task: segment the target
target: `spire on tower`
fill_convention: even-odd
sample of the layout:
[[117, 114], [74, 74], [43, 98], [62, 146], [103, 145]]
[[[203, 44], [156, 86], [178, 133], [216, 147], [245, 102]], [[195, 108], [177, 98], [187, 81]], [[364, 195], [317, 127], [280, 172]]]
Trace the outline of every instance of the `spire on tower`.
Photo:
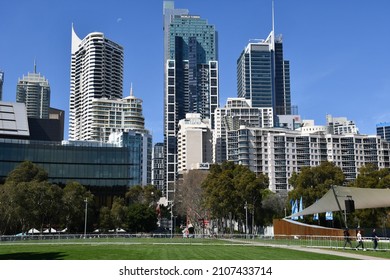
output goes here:
[[131, 82], [130, 92], [130, 96], [133, 97], [134, 96], [133, 93], [133, 86]]
[[274, 50], [275, 46], [275, 13], [274, 4], [274, 0], [272, 0], [272, 30], [271, 33], [272, 31], [271, 39], [272, 47]]

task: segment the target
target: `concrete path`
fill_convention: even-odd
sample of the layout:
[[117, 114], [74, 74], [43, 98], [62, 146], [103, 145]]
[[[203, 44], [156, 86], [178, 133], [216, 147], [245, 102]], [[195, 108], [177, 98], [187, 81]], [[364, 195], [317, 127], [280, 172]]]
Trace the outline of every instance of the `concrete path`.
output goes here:
[[224, 239], [224, 240], [237, 243], [243, 243], [250, 244], [254, 246], [275, 247], [301, 251], [310, 252], [321, 254], [335, 255], [350, 258], [361, 260], [389, 260], [389, 259], [359, 254], [354, 253], [350, 249], [348, 253], [348, 250], [332, 250], [324, 248], [309, 247], [293, 245], [274, 244], [264, 243], [253, 241], [240, 240], [230, 239]]

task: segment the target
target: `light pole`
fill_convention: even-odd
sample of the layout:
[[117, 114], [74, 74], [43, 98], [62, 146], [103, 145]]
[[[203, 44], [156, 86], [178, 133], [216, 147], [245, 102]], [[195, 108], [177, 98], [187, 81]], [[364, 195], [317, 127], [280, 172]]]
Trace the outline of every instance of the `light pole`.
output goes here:
[[84, 201], [85, 203], [85, 218], [84, 233], [84, 240], [86, 237], [87, 221], [87, 210], [88, 200], [86, 197]]
[[172, 201], [171, 206], [171, 210], [170, 208], [171, 212], [170, 210], [171, 218], [171, 238], [173, 238], [173, 226], [174, 228], [173, 221], [173, 208], [174, 204]]
[[248, 227], [248, 209], [247, 200], [245, 203], [244, 209], [245, 209], [246, 220], [245, 231], [245, 235], [247, 239]]

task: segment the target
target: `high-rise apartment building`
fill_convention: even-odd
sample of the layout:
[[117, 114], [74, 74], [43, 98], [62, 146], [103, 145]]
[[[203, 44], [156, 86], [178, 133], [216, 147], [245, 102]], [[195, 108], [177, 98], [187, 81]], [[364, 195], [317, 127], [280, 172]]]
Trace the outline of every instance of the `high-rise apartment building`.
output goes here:
[[276, 192], [284, 192], [292, 190], [289, 180], [294, 173], [299, 173], [303, 167], [312, 167], [319, 166], [321, 162], [328, 161], [341, 168], [347, 181], [354, 181], [359, 173], [359, 169], [367, 164], [371, 164], [381, 169], [390, 167], [390, 143], [376, 135], [370, 135], [348, 134], [340, 135], [314, 132], [310, 133], [301, 131], [278, 128], [254, 128], [242, 126], [238, 129], [229, 131], [227, 140], [228, 160], [240, 164], [247, 166], [254, 172], [258, 174], [262, 173], [267, 175], [269, 179], [269, 190]]
[[178, 172], [181, 173], [194, 169], [198, 169], [199, 165], [212, 163], [212, 135], [210, 119], [201, 119], [201, 115], [197, 113], [186, 113], [186, 118], [179, 121], [178, 142]]
[[330, 133], [338, 135], [347, 134], [359, 134], [359, 131], [356, 125], [353, 121], [349, 120], [345, 117], [334, 117], [328, 114], [327, 116], [326, 114], [327, 126], [328, 127]]
[[3, 91], [4, 76], [4, 72], [0, 70], [0, 101], [2, 101]]
[[165, 70], [164, 93], [164, 142], [166, 158], [166, 172], [165, 176], [166, 186], [166, 194], [169, 201], [172, 201], [174, 195], [178, 161], [177, 154], [177, 140], [178, 124], [181, 119], [185, 119], [186, 113], [200, 113], [202, 119], [210, 119], [211, 126], [214, 127], [214, 111], [218, 106], [219, 101], [218, 78], [218, 64], [217, 33], [213, 25], [208, 24], [207, 20], [203, 19], [199, 16], [189, 15], [188, 10], [178, 9], [174, 9], [174, 1], [164, 1], [163, 5], [164, 27], [164, 66]]
[[18, 80], [17, 87], [16, 98], [16, 102], [23, 103], [26, 105], [27, 113], [28, 118], [49, 119], [50, 95], [50, 86], [48, 80], [43, 76], [39, 73], [36, 72], [36, 66], [34, 66], [34, 72], [28, 74], [22, 78]]
[[275, 37], [273, 30], [269, 35], [266, 40], [256, 40], [248, 44], [241, 54], [237, 61], [237, 93], [238, 97], [243, 97], [251, 100], [253, 107], [272, 107], [275, 115], [288, 115], [292, 114], [291, 105], [290, 82], [290, 72], [289, 61], [283, 59], [283, 44], [281, 36]]
[[145, 131], [145, 122], [142, 110], [142, 99], [135, 97], [131, 89], [130, 95], [122, 99], [95, 98], [91, 100], [90, 111], [91, 115], [89, 116], [90, 124], [90, 129], [93, 140], [98, 140], [103, 142], [107, 142], [111, 133], [116, 132], [133, 130], [136, 131]]
[[94, 116], [93, 107], [94, 102], [98, 99], [121, 99], [123, 94], [123, 62], [124, 56], [123, 47], [116, 43], [106, 38], [103, 33], [96, 32], [88, 34], [84, 39], [79, 39], [72, 26], [71, 72], [70, 104], [69, 117], [69, 140], [101, 140], [101, 135], [92, 124], [91, 119]]
[[165, 176], [164, 175], [165, 168], [164, 167], [165, 160], [164, 159], [164, 143], [156, 143], [153, 148], [152, 161], [152, 185], [154, 185], [157, 189], [162, 191], [162, 195], [165, 196], [164, 181]]
[[253, 127], [268, 127], [270, 128], [274, 126], [273, 110], [272, 107], [252, 107], [250, 99], [240, 98], [228, 98], [225, 107], [220, 107], [215, 110], [215, 126], [213, 136], [213, 162], [220, 163], [227, 160], [226, 149], [227, 130], [238, 129], [241, 125], [245, 125]]

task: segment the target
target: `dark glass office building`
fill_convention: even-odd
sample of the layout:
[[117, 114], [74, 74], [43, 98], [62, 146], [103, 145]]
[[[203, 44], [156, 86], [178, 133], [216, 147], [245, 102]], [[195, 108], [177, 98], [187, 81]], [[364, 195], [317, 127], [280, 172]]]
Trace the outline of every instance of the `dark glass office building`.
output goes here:
[[177, 175], [177, 140], [178, 124], [181, 119], [185, 119], [187, 113], [199, 113], [203, 119], [210, 119], [212, 127], [214, 127], [214, 111], [219, 106], [218, 57], [217, 33], [216, 28], [198, 15], [188, 15], [188, 10], [174, 8], [174, 1], [164, 1], [163, 13], [164, 17], [164, 65], [165, 69], [164, 124], [164, 145], [166, 162], [165, 163], [165, 193], [169, 201], [173, 200]]
[[376, 134], [381, 137], [381, 138], [387, 140], [385, 141], [390, 142], [390, 123], [388, 122], [384, 122], [386, 123], [380, 123], [376, 125]]
[[4, 181], [8, 174], [20, 163], [24, 161], [30, 161], [45, 169], [48, 173], [50, 182], [63, 186], [72, 181], [76, 181], [82, 184], [94, 194], [97, 198], [99, 203], [104, 204], [115, 195], [123, 195], [130, 185], [130, 181], [135, 180], [130, 176], [137, 173], [132, 171], [130, 163], [130, 149], [123, 147], [116, 147], [112, 145], [90, 142], [52, 142], [10, 139], [0, 138], [0, 181]]
[[237, 61], [237, 93], [238, 97], [242, 97], [251, 100], [252, 107], [272, 107], [275, 115], [291, 115], [290, 71], [289, 61], [283, 59], [283, 45], [281, 37], [274, 38], [273, 30], [266, 40], [257, 40], [248, 44], [241, 54]]

